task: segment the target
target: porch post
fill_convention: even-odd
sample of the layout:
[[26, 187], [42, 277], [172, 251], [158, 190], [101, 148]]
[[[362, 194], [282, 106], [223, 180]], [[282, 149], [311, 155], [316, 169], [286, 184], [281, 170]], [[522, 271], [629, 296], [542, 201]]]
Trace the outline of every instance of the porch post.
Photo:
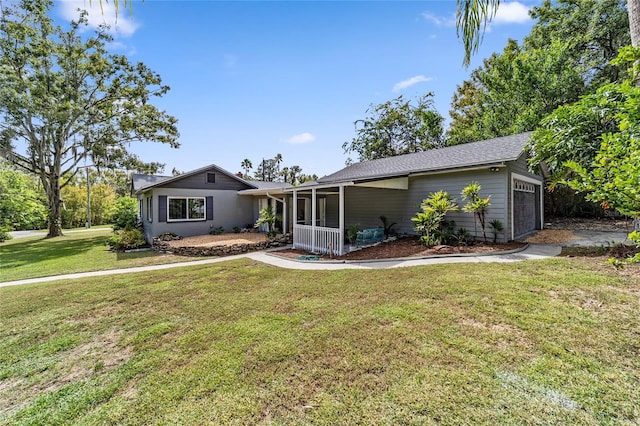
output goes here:
[[344, 200], [344, 186], [340, 184], [339, 189], [339, 251], [340, 255], [344, 254], [344, 215], [345, 211]]
[[288, 229], [287, 222], [287, 198], [286, 194], [283, 194], [283, 213], [282, 218], [283, 234], [286, 234]]
[[316, 196], [316, 189], [312, 187], [312, 219], [311, 217], [312, 223], [312, 251], [315, 252], [316, 250]]
[[295, 247], [295, 241], [296, 241], [295, 237], [297, 221], [297, 190], [293, 189], [293, 215], [292, 222], [293, 240], [293, 244], [292, 245], [294, 249]]

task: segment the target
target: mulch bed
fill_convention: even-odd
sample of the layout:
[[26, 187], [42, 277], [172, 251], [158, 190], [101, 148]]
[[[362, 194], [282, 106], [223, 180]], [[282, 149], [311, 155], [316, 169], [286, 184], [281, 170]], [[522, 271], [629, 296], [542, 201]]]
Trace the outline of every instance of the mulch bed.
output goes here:
[[[422, 245], [417, 237], [406, 237], [391, 241], [385, 242], [348, 253], [342, 256], [335, 256], [331, 258], [327, 255], [320, 256], [320, 260], [357, 260], [386, 259], [412, 257], [421, 257], [437, 255], [454, 254], [481, 253], [493, 253], [518, 249], [523, 247], [527, 244], [519, 242], [499, 243], [487, 243], [479, 242], [472, 245], [462, 246], [455, 246], [441, 245], [428, 248]], [[296, 259], [300, 256], [308, 256], [313, 254], [303, 250], [288, 249], [271, 252], [273, 254], [283, 257]]]

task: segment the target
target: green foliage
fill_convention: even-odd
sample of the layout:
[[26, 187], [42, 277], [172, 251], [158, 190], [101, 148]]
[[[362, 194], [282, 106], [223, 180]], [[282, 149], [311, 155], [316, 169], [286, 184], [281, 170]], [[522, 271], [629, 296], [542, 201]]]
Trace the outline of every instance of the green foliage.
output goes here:
[[498, 219], [495, 219], [491, 221], [490, 220], [489, 224], [494, 236], [493, 242], [496, 243], [497, 241], [497, 237], [499, 233], [503, 232], [504, 228], [503, 222]]
[[539, 163], [544, 163], [550, 174], [550, 188], [571, 176], [571, 170], [566, 163], [570, 161], [589, 168], [601, 144], [601, 138], [604, 134], [615, 132], [618, 126], [618, 117], [624, 113], [625, 105], [629, 96], [619, 84], [611, 84], [602, 87], [593, 94], [583, 96], [577, 102], [559, 107], [542, 121], [538, 130], [534, 132], [529, 144], [530, 151], [529, 164], [532, 169], [537, 168]]
[[470, 233], [466, 228], [458, 228], [453, 236], [458, 245], [467, 245], [473, 240], [473, 236]]
[[209, 234], [212, 235], [221, 235], [225, 232], [223, 227], [219, 226], [217, 227], [212, 227], [210, 230]]
[[[575, 101], [583, 94], [592, 93], [602, 85], [616, 81], [625, 74], [624, 67], [612, 62], [619, 48], [630, 43], [627, 7], [624, 0], [567, 0], [551, 1], [547, 0], [532, 8], [530, 14], [537, 21], [521, 46], [511, 39], [502, 53], [493, 55], [484, 61], [482, 66], [472, 72], [469, 79], [458, 86], [453, 98], [450, 111], [451, 121], [447, 136], [447, 145], [463, 143], [534, 130], [544, 117], [558, 107]], [[475, 15], [460, 15], [460, 11], [469, 9], [482, 14], [490, 1], [459, 2], [458, 18], [469, 19]]]
[[11, 229], [7, 226], [3, 225], [0, 225], [0, 243], [11, 239], [12, 238], [10, 234], [8, 233]]
[[355, 224], [348, 228], [347, 234], [347, 238], [348, 240], [352, 245], [356, 243], [357, 238], [357, 234], [361, 229], [361, 228], [360, 224]]
[[544, 48], [526, 49], [511, 39], [502, 53], [493, 55], [483, 62], [483, 66], [473, 71], [470, 80], [458, 86], [453, 98], [450, 114], [452, 121], [447, 134], [447, 144], [452, 145], [534, 130], [543, 117], [553, 111], [557, 106], [576, 100], [579, 94], [583, 92], [583, 81], [577, 67], [567, 55], [569, 44], [556, 41]]
[[[100, 27], [92, 37], [83, 32], [88, 25], [86, 14], [82, 14], [78, 22], [73, 22], [64, 29], [55, 25], [48, 12], [53, 3], [46, 1], [22, 0], [3, 5], [0, 27], [0, 114], [3, 118], [0, 151], [19, 167], [38, 176], [48, 199], [49, 236], [61, 235], [61, 190], [74, 176], [81, 162], [88, 161], [102, 168], [136, 169], [146, 165], [128, 149], [131, 142], [154, 141], [178, 147], [176, 119], [153, 105], [153, 99], [164, 95], [170, 89], [162, 83], [160, 76], [141, 63], [131, 64], [125, 56], [109, 53], [106, 46], [113, 41], [105, 27]], [[26, 156], [15, 150], [14, 143], [25, 146]]]
[[415, 217], [411, 219], [414, 223], [414, 229], [421, 234], [421, 242], [427, 246], [433, 246], [441, 243], [445, 234], [443, 227], [444, 220], [447, 213], [451, 211], [455, 211], [459, 208], [455, 203], [455, 199], [445, 191], [441, 190], [435, 193], [430, 193], [429, 197], [423, 200], [420, 207], [422, 211], [418, 212]]
[[111, 210], [111, 215], [113, 223], [113, 228], [115, 232], [122, 229], [130, 229], [135, 228], [138, 222], [138, 204], [136, 199], [131, 197], [119, 197], [116, 201], [112, 211]]
[[[486, 198], [481, 198], [479, 194], [482, 186], [476, 181], [470, 183], [461, 191], [462, 199], [469, 201], [463, 207], [463, 211], [474, 214], [474, 225], [475, 227], [476, 221], [480, 223], [484, 240], [486, 243], [486, 216], [487, 210], [490, 205], [490, 195]], [[477, 236], [477, 230], [473, 233]]]
[[125, 228], [123, 229], [115, 230], [113, 234], [108, 238], [107, 243], [113, 250], [119, 251], [135, 249], [147, 245], [143, 234], [141, 230], [136, 228]]
[[[640, 194], [638, 182], [640, 182], [640, 112], [640, 89], [635, 83], [637, 72], [633, 67], [630, 72], [631, 78], [621, 83], [614, 83], [602, 87], [595, 94], [584, 97], [578, 102], [559, 110], [571, 119], [561, 122], [552, 128], [547, 128], [534, 141], [534, 147], [543, 146], [547, 155], [536, 154], [540, 158], [552, 155], [552, 151], [556, 152], [555, 172], [567, 177], [565, 181], [575, 190], [587, 192], [587, 198], [603, 205], [635, 218], [640, 216]], [[627, 48], [622, 50], [617, 63], [634, 63], [640, 56], [640, 49]], [[561, 165], [573, 174], [564, 173], [557, 162], [564, 161]], [[580, 143], [585, 143], [587, 147], [579, 147]], [[578, 128], [577, 123], [582, 123]]]
[[344, 153], [356, 152], [360, 161], [384, 158], [409, 153], [419, 152], [441, 146], [443, 142], [443, 117], [435, 110], [432, 98], [433, 94], [429, 93], [418, 99], [415, 106], [409, 101], [405, 101], [402, 96], [378, 105], [371, 104], [367, 112], [369, 116], [354, 123], [357, 136], [350, 141], [343, 144]]
[[397, 223], [395, 222], [389, 224], [386, 217], [383, 215], [379, 217], [383, 225], [385, 238], [387, 238], [391, 235], [392, 229]]
[[44, 202], [44, 195], [37, 187], [37, 182], [33, 177], [15, 169], [6, 163], [0, 160], [0, 226], [7, 230], [40, 229], [46, 224], [46, 208]]
[[238, 226], [234, 226], [232, 229], [234, 234], [235, 232], [236, 234], [241, 232], [241, 228]]
[[256, 226], [267, 225], [268, 229], [267, 236], [272, 237], [276, 235], [275, 225], [276, 221], [280, 221], [283, 219], [275, 213], [270, 203], [267, 206], [260, 211]]

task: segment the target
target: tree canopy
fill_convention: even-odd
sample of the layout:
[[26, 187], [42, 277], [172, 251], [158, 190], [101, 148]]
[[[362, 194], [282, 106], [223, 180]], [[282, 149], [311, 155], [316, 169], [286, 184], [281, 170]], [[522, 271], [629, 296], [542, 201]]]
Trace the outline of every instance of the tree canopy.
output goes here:
[[127, 169], [142, 169], [147, 165], [128, 150], [130, 142], [149, 141], [165, 143], [178, 148], [178, 132], [175, 118], [152, 105], [152, 100], [165, 94], [170, 88], [162, 83], [160, 76], [142, 63], [131, 64], [125, 56], [108, 53], [106, 45], [112, 40], [105, 27], [101, 27], [90, 37], [82, 33], [87, 24], [85, 13], [66, 30], [54, 24], [48, 13], [53, 2], [45, 0], [22, 0], [4, 7], [0, 25], [0, 110], [2, 117], [0, 124], [0, 152], [16, 165], [38, 176], [47, 194], [49, 214], [49, 236], [61, 235], [60, 220], [61, 190], [75, 174], [79, 165], [89, 162], [98, 167], [111, 167]]
[[472, 71], [470, 78], [458, 86], [452, 100], [450, 115], [452, 119], [447, 135], [447, 144], [456, 144], [534, 130], [544, 117], [560, 106], [576, 102], [581, 95], [594, 92], [601, 85], [615, 81], [626, 73], [624, 68], [611, 63], [620, 47], [629, 44], [628, 17], [624, 2], [613, 0], [600, 1], [594, 0], [575, 1], [562, 0], [555, 2], [547, 1], [531, 10], [531, 16], [537, 20], [530, 33], [521, 44], [511, 40], [500, 54], [495, 54], [484, 61], [482, 66]]
[[423, 151], [443, 145], [443, 118], [435, 109], [433, 103], [433, 93], [428, 93], [417, 100], [415, 104], [401, 96], [378, 105], [371, 105], [367, 110], [368, 115], [365, 119], [357, 120], [354, 124], [357, 136], [350, 141], [343, 144], [343, 149], [348, 153], [355, 152], [361, 161], [370, 160], [404, 154]]

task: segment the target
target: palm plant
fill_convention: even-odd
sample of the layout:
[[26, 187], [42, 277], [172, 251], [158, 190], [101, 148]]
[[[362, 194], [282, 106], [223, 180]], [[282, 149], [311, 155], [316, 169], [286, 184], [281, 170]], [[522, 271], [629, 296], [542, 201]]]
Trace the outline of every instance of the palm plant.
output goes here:
[[268, 229], [267, 236], [270, 238], [276, 236], [275, 226], [275, 222], [281, 220], [281, 217], [275, 213], [271, 205], [267, 205], [267, 207], [263, 208], [260, 212], [259, 217], [256, 223], [256, 226], [260, 226], [266, 224]]
[[469, 200], [465, 206], [463, 206], [463, 211], [474, 214], [474, 234], [477, 235], [477, 229], [476, 220], [480, 223], [484, 240], [486, 243], [486, 214], [487, 210], [490, 205], [490, 195], [486, 198], [482, 198], [478, 195], [481, 189], [481, 185], [476, 181], [472, 181], [462, 190], [461, 194], [463, 200]]

